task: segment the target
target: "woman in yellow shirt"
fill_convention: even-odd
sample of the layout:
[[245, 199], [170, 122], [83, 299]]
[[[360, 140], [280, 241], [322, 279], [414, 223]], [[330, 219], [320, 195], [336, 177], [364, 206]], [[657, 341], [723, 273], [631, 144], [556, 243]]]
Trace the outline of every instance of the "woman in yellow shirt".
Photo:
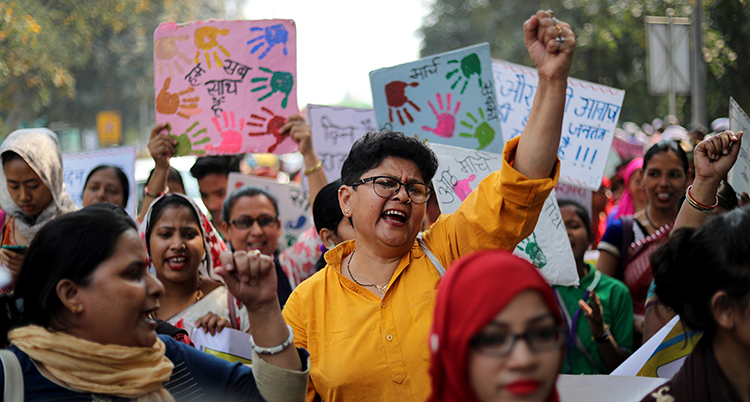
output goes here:
[[324, 401], [350, 400], [365, 401], [426, 400], [430, 391], [428, 338], [440, 270], [461, 256], [476, 250], [494, 248], [512, 249], [533, 231], [540, 211], [559, 174], [559, 164], [556, 157], [560, 138], [568, 75], [575, 46], [575, 37], [569, 25], [553, 19], [551, 13], [539, 11], [524, 24], [525, 42], [540, 77], [535, 99], [523, 135], [505, 144], [503, 168], [486, 178], [453, 215], [444, 215], [418, 240], [427, 201], [432, 191], [428, 184], [437, 170], [437, 160], [432, 151], [415, 138], [392, 132], [369, 134], [356, 142], [342, 168], [342, 186], [339, 191], [339, 202], [344, 215], [353, 223], [355, 240], [343, 243], [326, 253], [326, 268], [298, 286], [288, 300], [283, 313], [287, 321], [294, 329], [298, 346], [307, 348], [311, 355], [311, 369], [308, 400], [312, 401], [317, 393]]

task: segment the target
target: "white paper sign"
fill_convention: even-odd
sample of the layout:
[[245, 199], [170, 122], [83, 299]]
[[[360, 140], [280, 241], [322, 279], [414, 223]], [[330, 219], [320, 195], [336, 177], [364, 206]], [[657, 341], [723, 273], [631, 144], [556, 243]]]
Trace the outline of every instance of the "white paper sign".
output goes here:
[[627, 359], [616, 368], [610, 375], [617, 376], [636, 376], [646, 363], [651, 357], [680, 319], [679, 315], [677, 315], [665, 325]]
[[127, 201], [126, 210], [131, 216], [135, 216], [136, 191], [135, 173], [136, 147], [120, 147], [86, 152], [62, 154], [66, 190], [78, 207], [82, 209], [82, 196], [86, 179], [91, 170], [100, 165], [108, 165], [115, 166], [123, 170], [128, 178], [129, 184], [129, 196]]
[[296, 243], [299, 236], [313, 225], [309, 195], [307, 191], [302, 189], [300, 185], [293, 183], [279, 183], [271, 179], [254, 176], [250, 176], [235, 172], [228, 175], [228, 190], [232, 192], [244, 186], [252, 186], [261, 188], [267, 190], [277, 198], [279, 213], [282, 224], [282, 233], [280, 244], [284, 249]]
[[210, 333], [204, 333], [203, 328], [198, 328], [192, 332], [191, 338], [197, 349], [234, 363], [239, 361], [245, 364], [252, 364], [252, 349], [249, 342], [249, 334], [230, 328], [226, 328], [212, 336]]
[[734, 132], [744, 131], [740, 153], [735, 164], [728, 174], [728, 182], [740, 196], [744, 191], [750, 193], [750, 118], [733, 98], [730, 98], [730, 108], [729, 112], [730, 126], [730, 130]]
[[557, 381], [557, 388], [561, 402], [638, 402], [655, 389], [665, 383], [666, 379], [659, 378], [600, 375], [570, 375], [560, 374]]
[[341, 178], [341, 167], [355, 141], [369, 132], [377, 131], [374, 111], [367, 109], [313, 105], [308, 105], [306, 116], [311, 128], [313, 146], [323, 165], [323, 169], [329, 182]]
[[592, 217], [592, 191], [584, 188], [563, 183], [558, 183], [555, 188], [555, 192], [558, 200], [569, 200], [578, 203], [587, 210], [590, 220]]
[[[532, 235], [522, 241], [513, 252], [530, 261], [537, 267], [550, 284], [566, 286], [578, 285], [578, 277], [570, 244], [553, 190], [542, 209], [537, 225]], [[439, 166], [433, 182], [439, 205], [442, 213], [454, 213], [463, 200], [476, 188], [481, 180], [502, 167], [502, 159], [501, 155], [487, 153], [480, 151], [428, 143], [438, 157]]]
[[[561, 140], [558, 153], [561, 163], [560, 181], [596, 191], [600, 187], [608, 155], [613, 139], [625, 92], [621, 90], [572, 78], [569, 77]], [[528, 118], [534, 98], [538, 82], [538, 76], [535, 69], [499, 60], [493, 60], [493, 68], [502, 132], [506, 141], [521, 134]]]

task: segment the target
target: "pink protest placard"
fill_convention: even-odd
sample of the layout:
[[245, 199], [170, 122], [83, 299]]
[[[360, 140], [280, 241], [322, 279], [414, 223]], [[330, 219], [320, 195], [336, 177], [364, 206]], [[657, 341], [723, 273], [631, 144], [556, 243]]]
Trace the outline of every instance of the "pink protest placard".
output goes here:
[[297, 151], [297, 146], [287, 133], [281, 133], [280, 129], [291, 115], [299, 113], [296, 95], [296, 26], [291, 20], [224, 21], [212, 20], [182, 24], [166, 23], [159, 25], [154, 34], [154, 52], [156, 107], [156, 123], [170, 123], [169, 134], [178, 140], [176, 155], [193, 154], [197, 155], [260, 152], [287, 153]]

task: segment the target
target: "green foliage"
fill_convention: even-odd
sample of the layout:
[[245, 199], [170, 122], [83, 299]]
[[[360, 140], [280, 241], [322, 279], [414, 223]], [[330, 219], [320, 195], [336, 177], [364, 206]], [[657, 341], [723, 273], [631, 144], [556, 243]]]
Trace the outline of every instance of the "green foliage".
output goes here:
[[[525, 48], [522, 29], [522, 23], [539, 9], [553, 9], [557, 18], [571, 24], [577, 36], [577, 50], [570, 76], [626, 90], [621, 121], [649, 122], [656, 117], [662, 117], [668, 113], [667, 96], [654, 97], [647, 93], [647, 60], [645, 15], [665, 16], [667, 7], [674, 9], [676, 17], [690, 17], [692, 13], [692, 0], [544, 0], [540, 3], [517, 0], [435, 0], [430, 14], [425, 18], [421, 31], [423, 38], [422, 57], [482, 42], [489, 42], [492, 46], [492, 56], [528, 66], [533, 66]], [[750, 8], [747, 0], [705, 0], [706, 28], [704, 35], [704, 52], [708, 73], [707, 95], [708, 115], [710, 119], [727, 115], [728, 96], [733, 96], [746, 108], [750, 108], [750, 94], [746, 91], [740, 94], [734, 88], [750, 88], [750, 74], [740, 72], [748, 71], [750, 60], [737, 55], [750, 55]], [[679, 96], [679, 116], [684, 123], [690, 121], [689, 97]]]
[[50, 121], [64, 121], [78, 128], [94, 127], [96, 114], [104, 110], [120, 110], [123, 118], [123, 131], [130, 132], [138, 130], [140, 110], [145, 110], [150, 118], [153, 114], [154, 107], [153, 72], [153, 33], [160, 22], [217, 18], [223, 14], [223, 2], [219, 0], [152, 0], [60, 0], [53, 2], [46, 0], [22, 0], [6, 5], [0, 4], [0, 120], [0, 135], [5, 136], [23, 121], [30, 121], [41, 115], [46, 115]]

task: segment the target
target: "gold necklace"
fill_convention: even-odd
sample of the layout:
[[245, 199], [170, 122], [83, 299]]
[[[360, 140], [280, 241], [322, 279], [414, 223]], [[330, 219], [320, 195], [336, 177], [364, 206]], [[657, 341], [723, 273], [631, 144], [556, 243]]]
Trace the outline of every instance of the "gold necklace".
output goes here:
[[644, 211], [645, 213], [646, 218], [651, 227], [655, 230], [656, 230], [660, 229], [654, 224], [650, 218], [648, 213], [649, 209], [649, 206], [647, 205]]
[[[204, 295], [201, 288], [202, 286], [202, 278], [199, 274], [198, 278], [199, 278], [197, 289], [196, 299], [194, 303], [190, 303], [192, 304], [196, 303], [201, 300], [204, 296]], [[154, 319], [158, 318], [157, 315], [157, 311], [155, 311], [151, 313], [149, 315], [150, 319]]]
[[384, 295], [389, 285], [390, 284], [387, 284], [383, 286], [379, 286], [375, 284], [363, 284], [358, 281], [354, 278], [352, 273], [350, 269], [350, 264], [356, 249], [354, 249], [347, 264], [347, 269], [350, 276], [355, 283], [363, 287], [374, 287]]

